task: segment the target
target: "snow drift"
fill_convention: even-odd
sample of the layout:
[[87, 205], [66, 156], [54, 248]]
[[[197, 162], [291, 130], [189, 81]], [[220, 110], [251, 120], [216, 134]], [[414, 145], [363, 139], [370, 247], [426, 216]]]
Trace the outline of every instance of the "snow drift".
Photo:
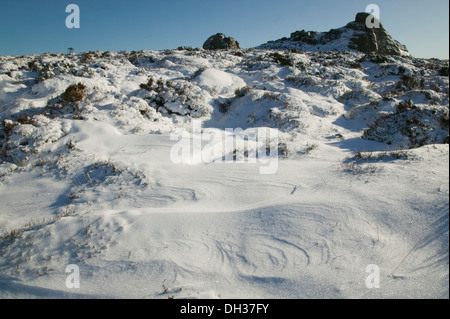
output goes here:
[[[128, 52], [98, 52], [0, 58], [0, 162], [0, 296], [4, 298], [102, 298], [448, 298], [448, 143], [448, 76], [442, 76], [448, 61], [416, 59], [409, 56], [376, 57], [356, 52], [309, 52], [253, 49], [221, 51], [184, 49], [176, 50]], [[237, 146], [223, 153], [233, 160], [216, 159], [202, 163], [175, 163], [169, 154], [178, 141], [170, 137], [178, 129], [193, 137], [192, 120], [201, 121], [203, 137], [226, 134], [226, 130], [261, 128], [277, 130], [278, 168], [273, 175], [260, 175], [261, 162], [248, 162], [249, 150]], [[76, 264], [80, 270], [80, 289], [66, 287], [66, 266]], [[380, 288], [367, 286], [368, 265], [378, 265]], [[71, 99], [65, 93], [72, 84], [80, 88], [79, 97]]]

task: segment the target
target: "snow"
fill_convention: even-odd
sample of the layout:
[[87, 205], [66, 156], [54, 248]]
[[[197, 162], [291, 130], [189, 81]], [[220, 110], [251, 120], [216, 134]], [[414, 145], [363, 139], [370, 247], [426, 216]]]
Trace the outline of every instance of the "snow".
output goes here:
[[[3, 123], [0, 133], [0, 298], [303, 298], [448, 298], [449, 146], [443, 142], [449, 131], [442, 123], [448, 118], [448, 78], [438, 76], [436, 68], [420, 68], [421, 59], [393, 57], [388, 65], [405, 66], [415, 75], [424, 78], [424, 88], [399, 91], [388, 97], [402, 74], [388, 71], [385, 65], [363, 60], [363, 70], [347, 66], [365, 57], [353, 52], [330, 53], [318, 52], [290, 53], [295, 61], [309, 67], [283, 66], [273, 62], [270, 50], [244, 50], [241, 57], [230, 51], [139, 51], [135, 60], [131, 52], [96, 52], [89, 61], [82, 63], [83, 54], [12, 57], [0, 57], [0, 116]], [[67, 86], [81, 82], [87, 87], [85, 100], [72, 104], [59, 100]], [[258, 131], [271, 132], [266, 147], [270, 146], [271, 154], [260, 154], [251, 161], [250, 154], [260, 146], [252, 138]], [[59, 73], [37, 82], [39, 70], [33, 72], [25, 67], [29, 61], [57, 67]], [[76, 264], [80, 270], [80, 289], [66, 287], [66, 266]], [[380, 289], [366, 286], [370, 264], [380, 268]], [[411, 99], [417, 108], [396, 114], [397, 104]], [[146, 89], [140, 87], [151, 77], [155, 83]], [[269, 174], [260, 173], [271, 164], [275, 170]], [[389, 122], [394, 135], [382, 131]], [[338, 64], [325, 66], [324, 60], [333, 59]], [[173, 155], [186, 150], [179, 162]], [[363, 139], [368, 128], [373, 139]], [[238, 142], [230, 148], [230, 139]], [[429, 64], [447, 62], [430, 60]]]
[[247, 84], [240, 78], [238, 76], [215, 69], [206, 69], [198, 76], [197, 81], [198, 85], [207, 89], [212, 90], [214, 89], [217, 90], [219, 95], [232, 95], [236, 89], [241, 88]]

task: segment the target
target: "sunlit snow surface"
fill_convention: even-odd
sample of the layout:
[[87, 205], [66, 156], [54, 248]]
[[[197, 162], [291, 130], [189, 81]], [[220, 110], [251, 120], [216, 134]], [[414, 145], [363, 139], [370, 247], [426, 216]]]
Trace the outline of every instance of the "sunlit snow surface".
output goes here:
[[[84, 54], [13, 57], [0, 57], [0, 105], [2, 154], [0, 168], [0, 294], [2, 298], [408, 298], [448, 298], [449, 147], [441, 142], [449, 130], [431, 116], [448, 114], [448, 77], [438, 76], [437, 68], [425, 67], [440, 62], [394, 57], [388, 63], [377, 64], [356, 53], [286, 53], [295, 66], [282, 66], [272, 61], [272, 51], [257, 50], [231, 51], [177, 50], [109, 53], [95, 52], [87, 60]], [[177, 129], [185, 129], [188, 144], [198, 137], [227, 130], [263, 128], [278, 130], [275, 174], [261, 174], [261, 168], [268, 164], [257, 158], [254, 163], [227, 161], [220, 156], [213, 161], [175, 163], [172, 152], [181, 142], [173, 136]], [[399, 102], [409, 100], [428, 114], [411, 111], [411, 121], [423, 119], [427, 132], [413, 131], [425, 139], [423, 146], [411, 145], [412, 140], [400, 129], [385, 143], [382, 129], [376, 130], [377, 141], [360, 138], [379, 117], [395, 114]], [[88, 88], [85, 102], [57, 107], [59, 98], [69, 85], [82, 82]], [[391, 96], [402, 74], [411, 74], [425, 79], [422, 87], [403, 90]], [[80, 272], [80, 288], [67, 288], [67, 265], [78, 265]], [[367, 271], [369, 265], [379, 266], [379, 288], [370, 287], [371, 272]], [[193, 132], [191, 118], [201, 122], [203, 132]], [[140, 87], [150, 78], [155, 79], [149, 91]], [[41, 69], [31, 67], [34, 60], [39, 61]], [[43, 66], [49, 73], [43, 76]]]

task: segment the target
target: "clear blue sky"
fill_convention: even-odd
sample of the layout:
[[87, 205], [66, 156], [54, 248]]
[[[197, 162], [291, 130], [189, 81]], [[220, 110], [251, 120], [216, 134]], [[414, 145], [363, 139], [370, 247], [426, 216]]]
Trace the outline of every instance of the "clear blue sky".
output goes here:
[[[220, 32], [233, 37], [238, 40], [243, 48], [248, 48], [289, 35], [296, 30], [328, 31], [332, 28], [338, 28], [353, 20], [357, 12], [365, 11], [367, 5], [374, 3], [380, 7], [381, 22], [394, 38], [407, 46], [414, 57], [449, 59], [449, 0], [343, 0], [339, 1], [325, 0], [137, 0], [0, 0], [0, 55], [17, 55], [50, 52], [66, 52], [70, 46], [77, 52], [100, 50], [104, 51], [137, 50], [147, 49], [151, 50], [172, 49], [181, 46], [201, 47], [203, 43], [210, 35]], [[65, 23], [66, 18], [69, 14], [65, 12], [66, 6], [71, 3], [79, 5], [81, 13], [81, 29], [67, 29]]]

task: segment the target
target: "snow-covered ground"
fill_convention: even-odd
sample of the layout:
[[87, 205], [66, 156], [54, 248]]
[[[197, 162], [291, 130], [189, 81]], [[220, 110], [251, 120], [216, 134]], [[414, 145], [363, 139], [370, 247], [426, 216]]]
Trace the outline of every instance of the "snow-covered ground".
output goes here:
[[[217, 51], [182, 49], [165, 51], [101, 52], [0, 58], [0, 144], [0, 298], [412, 298], [449, 298], [449, 203], [448, 78], [440, 75], [449, 61], [425, 60], [406, 57], [389, 58], [382, 62], [358, 53], [253, 50]], [[243, 139], [258, 130], [272, 133], [266, 142], [267, 153], [251, 159], [252, 143]], [[67, 265], [78, 265], [80, 288], [70, 288], [66, 281], [74, 273], [66, 272]], [[65, 92], [70, 85], [82, 83], [82, 101], [71, 101]], [[224, 149], [221, 137], [241, 139], [244, 145]], [[180, 162], [177, 151], [193, 147], [192, 154]], [[212, 158], [207, 146], [219, 146]], [[271, 164], [274, 171], [262, 173]]]

